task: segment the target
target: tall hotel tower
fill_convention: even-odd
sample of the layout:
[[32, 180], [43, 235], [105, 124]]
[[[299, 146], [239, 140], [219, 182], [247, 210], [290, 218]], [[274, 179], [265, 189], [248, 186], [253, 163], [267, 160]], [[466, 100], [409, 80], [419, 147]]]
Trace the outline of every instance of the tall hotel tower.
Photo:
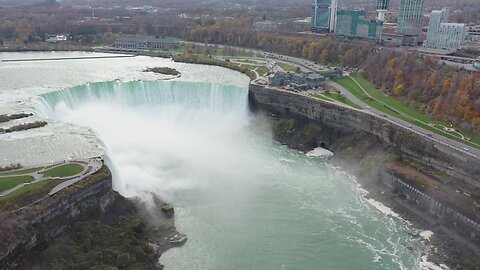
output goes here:
[[336, 19], [337, 13], [337, 6], [338, 0], [315, 0], [315, 4], [312, 8], [312, 31], [317, 32], [334, 32], [335, 28]]
[[400, 8], [398, 18], [397, 32], [409, 36], [415, 36], [421, 33], [423, 17], [423, 12], [424, 0], [401, 0], [400, 4]]
[[378, 15], [377, 20], [380, 21], [385, 21], [385, 15], [388, 10], [388, 8], [390, 0], [377, 0], [377, 9]]

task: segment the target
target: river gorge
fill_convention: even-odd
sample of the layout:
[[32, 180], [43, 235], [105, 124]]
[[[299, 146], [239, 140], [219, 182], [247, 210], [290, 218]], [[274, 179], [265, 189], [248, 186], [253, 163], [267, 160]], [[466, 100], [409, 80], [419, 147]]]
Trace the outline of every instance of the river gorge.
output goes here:
[[[249, 110], [248, 92], [249, 78], [239, 73], [218, 67], [176, 63], [170, 60], [139, 56], [129, 58], [60, 60], [50, 61], [1, 62], [0, 67], [0, 114], [33, 112], [32, 119], [48, 121], [48, 126], [10, 134], [0, 134], [0, 165], [5, 166], [14, 163], [32, 166], [72, 159], [104, 156], [113, 174], [113, 188], [125, 196], [151, 200], [149, 194], [153, 192], [174, 205], [176, 228], [188, 236], [188, 242], [182, 247], [169, 250], [159, 260], [169, 269], [177, 270], [188, 269], [210, 270], [241, 269], [437, 269], [423, 258], [429, 247], [410, 224], [385, 209], [381, 204], [366, 198], [367, 191], [363, 190], [355, 178], [321, 157], [311, 157], [280, 144], [267, 134], [257, 132], [258, 125], [269, 125]], [[74, 53], [0, 53], [0, 59], [84, 57], [97, 54]], [[167, 66], [179, 70], [183, 75], [179, 78], [142, 72], [146, 67]], [[0, 127], [8, 127], [6, 123], [0, 123]]]

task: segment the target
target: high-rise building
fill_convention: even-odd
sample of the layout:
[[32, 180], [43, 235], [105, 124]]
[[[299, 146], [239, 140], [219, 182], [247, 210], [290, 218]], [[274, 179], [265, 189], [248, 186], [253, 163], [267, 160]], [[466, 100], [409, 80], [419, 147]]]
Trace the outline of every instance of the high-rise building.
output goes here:
[[431, 12], [429, 23], [428, 30], [427, 38], [424, 44], [424, 47], [433, 49], [452, 50], [458, 49], [461, 45], [465, 43], [467, 32], [467, 28], [465, 24], [455, 23], [448, 23], [448, 9], [445, 8], [441, 10], [435, 10]]
[[377, 19], [380, 21], [385, 21], [385, 15], [388, 10], [390, 0], [377, 0], [377, 9], [378, 15]]
[[400, 8], [398, 16], [397, 32], [406, 35], [413, 36], [418, 35], [421, 33], [423, 17], [423, 12], [424, 0], [400, 0]]
[[336, 17], [337, 6], [338, 0], [315, 0], [315, 4], [312, 8], [312, 31], [317, 32], [334, 32]]
[[340, 38], [347, 38], [351, 39], [355, 38], [364, 39], [375, 41], [380, 39], [383, 26], [383, 22], [375, 20], [369, 20], [365, 18], [366, 12], [363, 10], [339, 10], [337, 13], [337, 21], [335, 29], [335, 35]]

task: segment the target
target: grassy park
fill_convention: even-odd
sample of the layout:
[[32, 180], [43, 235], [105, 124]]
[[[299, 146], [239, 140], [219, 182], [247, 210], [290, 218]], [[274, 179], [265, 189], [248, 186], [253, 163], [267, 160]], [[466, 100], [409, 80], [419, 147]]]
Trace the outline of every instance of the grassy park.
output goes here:
[[[433, 133], [441, 135], [450, 139], [458, 141], [474, 147], [478, 148], [480, 147], [476, 144], [478, 139], [474, 138], [473, 142], [463, 140], [461, 135], [457, 132], [448, 132], [443, 130], [443, 127], [447, 124], [441, 123], [437, 123], [427, 116], [409, 107], [392, 97], [384, 95], [381, 90], [376, 88], [369, 82], [360, 76], [356, 75], [352, 77], [359, 83], [357, 84], [351, 77], [344, 77], [338, 78], [334, 81], [336, 82], [344, 87], [354, 95], [371, 107], [376, 109], [388, 115], [390, 115], [416, 126], [423, 128]], [[362, 86], [365, 91], [360, 88], [358, 84]], [[364, 92], [366, 91], [371, 97], [370, 97]]]
[[58, 166], [51, 169], [49, 169], [41, 173], [46, 177], [67, 177], [76, 175], [80, 173], [84, 170], [84, 166], [83, 166], [79, 164], [71, 163], [73, 164], [67, 164]]
[[6, 201], [10, 199], [15, 198], [22, 195], [36, 191], [42, 188], [43, 187], [53, 183], [57, 184], [61, 182], [62, 181], [56, 180], [47, 179], [42, 181], [26, 185], [4, 196], [0, 196], [0, 202]]
[[276, 64], [281, 67], [284, 71], [289, 72], [296, 72], [297, 68], [296, 66], [290, 64], [279, 62]]
[[330, 101], [334, 101], [339, 102], [346, 105], [350, 106], [354, 108], [360, 109], [361, 108], [349, 99], [342, 95], [337, 93], [327, 92], [329, 93], [315, 94], [311, 95], [316, 98], [325, 100]]
[[7, 171], [0, 172], [0, 177], [3, 176], [19, 175], [24, 174], [28, 174], [40, 171], [44, 167], [40, 167], [36, 168], [24, 169], [19, 170]]
[[256, 71], [260, 76], [264, 76], [271, 70], [264, 66], [257, 66], [249, 64], [241, 64], [240, 66], [248, 69], [252, 71]]
[[12, 189], [21, 184], [28, 183], [32, 182], [34, 179], [32, 176], [10, 176], [12, 177], [0, 178], [0, 192], [3, 192]]

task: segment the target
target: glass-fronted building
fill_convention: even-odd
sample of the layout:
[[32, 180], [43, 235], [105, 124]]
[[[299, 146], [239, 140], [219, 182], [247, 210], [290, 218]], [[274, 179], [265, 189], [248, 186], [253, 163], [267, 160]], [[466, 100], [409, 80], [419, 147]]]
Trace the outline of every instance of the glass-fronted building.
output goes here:
[[400, 7], [398, 17], [397, 32], [406, 35], [420, 35], [422, 27], [423, 15], [424, 0], [400, 0]]
[[389, 5], [390, 1], [391, 0], [377, 0], [377, 9], [378, 15], [377, 19], [380, 21], [385, 21], [385, 15], [388, 10]]
[[377, 0], [377, 10], [388, 10], [389, 5], [390, 1], [391, 0]]
[[335, 27], [337, 4], [337, 0], [316, 0], [312, 8], [312, 31], [317, 32], [333, 32]]
[[369, 20], [365, 18], [366, 12], [363, 10], [339, 10], [337, 13], [337, 21], [336, 25], [335, 32], [336, 37], [341, 38], [346, 38], [351, 39], [355, 38], [364, 39], [375, 41], [379, 40], [381, 36], [383, 25], [382, 21], [373, 20]]

